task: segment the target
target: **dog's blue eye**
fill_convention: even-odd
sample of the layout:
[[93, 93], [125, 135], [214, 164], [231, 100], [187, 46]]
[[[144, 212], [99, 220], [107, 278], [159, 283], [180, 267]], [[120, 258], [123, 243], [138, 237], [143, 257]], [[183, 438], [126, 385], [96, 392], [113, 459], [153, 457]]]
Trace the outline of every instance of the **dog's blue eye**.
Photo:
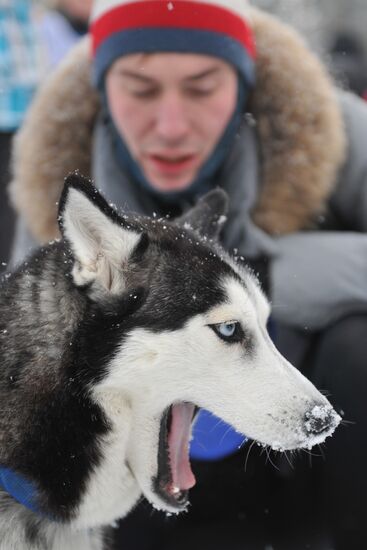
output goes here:
[[209, 326], [217, 335], [219, 337], [227, 342], [233, 343], [235, 342], [239, 342], [243, 339], [244, 335], [243, 331], [239, 322], [234, 321], [234, 322], [214, 324]]

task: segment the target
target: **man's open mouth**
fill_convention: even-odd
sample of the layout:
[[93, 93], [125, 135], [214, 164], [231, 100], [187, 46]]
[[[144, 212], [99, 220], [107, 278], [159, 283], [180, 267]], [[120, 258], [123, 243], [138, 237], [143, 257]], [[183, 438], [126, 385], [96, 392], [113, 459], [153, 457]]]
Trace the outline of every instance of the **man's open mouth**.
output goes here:
[[171, 406], [163, 415], [161, 422], [158, 452], [158, 473], [153, 482], [154, 491], [169, 505], [178, 509], [184, 508], [188, 501], [188, 490], [194, 486], [196, 481], [190, 465], [189, 456], [189, 445], [191, 433], [191, 425], [194, 417], [196, 406], [190, 403], [179, 403]]
[[197, 162], [197, 154], [185, 154], [174, 156], [166, 156], [154, 154], [148, 156], [149, 163], [153, 165], [155, 170], [162, 174], [173, 175], [187, 169], [191, 168], [193, 164]]

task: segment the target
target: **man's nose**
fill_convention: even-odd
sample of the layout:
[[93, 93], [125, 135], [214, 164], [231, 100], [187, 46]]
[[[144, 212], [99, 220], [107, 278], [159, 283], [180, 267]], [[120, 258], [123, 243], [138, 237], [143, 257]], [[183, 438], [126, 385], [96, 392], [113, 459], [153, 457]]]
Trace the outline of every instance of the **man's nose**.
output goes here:
[[164, 140], [168, 144], [175, 144], [181, 141], [186, 137], [189, 130], [189, 118], [186, 106], [184, 100], [176, 94], [170, 94], [163, 97], [156, 111], [156, 130], [160, 138]]

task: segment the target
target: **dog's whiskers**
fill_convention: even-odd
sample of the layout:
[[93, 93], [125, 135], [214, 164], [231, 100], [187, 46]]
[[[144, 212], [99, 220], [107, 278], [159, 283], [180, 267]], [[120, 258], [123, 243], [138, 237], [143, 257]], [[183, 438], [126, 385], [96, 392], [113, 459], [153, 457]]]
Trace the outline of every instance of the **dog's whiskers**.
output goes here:
[[267, 464], [268, 460], [272, 466], [278, 471], [280, 471], [279, 467], [277, 467], [275, 463], [272, 460], [270, 456], [271, 452], [272, 451], [270, 446], [267, 446], [265, 449], [267, 455], [266, 464]]
[[285, 450], [284, 455], [288, 463], [292, 470], [294, 470], [294, 466], [289, 457], [287, 451], [286, 452]]
[[246, 472], [249, 456], [252, 449], [255, 443], [255, 439], [250, 445], [247, 451], [246, 456], [244, 468], [245, 473]]
[[342, 420], [340, 423], [340, 425], [346, 426], [349, 425], [354, 425], [357, 423], [354, 421]]
[[222, 436], [220, 440], [219, 445], [221, 446], [224, 440], [228, 433], [232, 430], [231, 426], [229, 426], [226, 430], [224, 434]]
[[277, 309], [286, 309], [288, 308], [289, 310], [289, 306], [284, 304], [275, 304], [272, 302], [271, 301], [271, 306], [272, 310], [276, 308]]
[[320, 454], [324, 461], [326, 460], [325, 454], [323, 448], [322, 449], [322, 444], [318, 444], [318, 449], [319, 447]]
[[332, 397], [331, 396], [331, 392], [327, 390], [319, 389], [319, 392], [324, 396], [328, 398]]
[[314, 458], [318, 458], [323, 455], [319, 454], [317, 454], [307, 449], [302, 449], [302, 452], [308, 456], [312, 458], [312, 457]]

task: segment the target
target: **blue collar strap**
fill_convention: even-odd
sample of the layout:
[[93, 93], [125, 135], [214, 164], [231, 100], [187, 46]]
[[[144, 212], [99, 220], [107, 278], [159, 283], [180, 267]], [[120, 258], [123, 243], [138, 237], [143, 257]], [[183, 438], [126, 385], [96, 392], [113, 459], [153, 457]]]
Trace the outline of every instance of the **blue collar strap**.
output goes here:
[[0, 465], [0, 488], [2, 489], [11, 496], [18, 502], [36, 514], [41, 514], [38, 502], [38, 492], [34, 484], [21, 475], [15, 472], [11, 469]]

